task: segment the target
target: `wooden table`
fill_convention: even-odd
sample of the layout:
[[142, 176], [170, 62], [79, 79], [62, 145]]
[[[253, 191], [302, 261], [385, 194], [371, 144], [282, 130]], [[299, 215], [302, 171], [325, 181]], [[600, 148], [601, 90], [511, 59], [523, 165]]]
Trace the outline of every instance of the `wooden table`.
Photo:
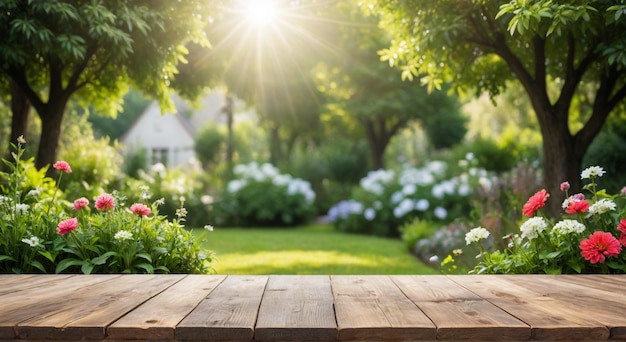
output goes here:
[[0, 275], [0, 340], [130, 340], [281, 340], [285, 341], [364, 340], [514, 340], [542, 339], [581, 340], [626, 339], [626, 275], [566, 275], [558, 276], [536, 275], [388, 276], [295, 276], [149, 275]]

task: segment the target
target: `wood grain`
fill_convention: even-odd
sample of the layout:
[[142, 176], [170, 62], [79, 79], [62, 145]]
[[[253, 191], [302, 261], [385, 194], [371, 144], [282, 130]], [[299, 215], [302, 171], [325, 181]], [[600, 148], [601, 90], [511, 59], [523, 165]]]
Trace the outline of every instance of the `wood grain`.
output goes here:
[[329, 276], [281, 276], [270, 276], [260, 308], [254, 336], [255, 340], [323, 341], [337, 339], [337, 328], [333, 306], [333, 300]]
[[[565, 299], [542, 294], [539, 285], [536, 291], [523, 286], [523, 282], [533, 284], [542, 277], [538, 275], [528, 275], [521, 277], [472, 275], [474, 276], [451, 277], [457, 282], [531, 326], [533, 339], [563, 339], [570, 340], [593, 339], [599, 340], [609, 338], [610, 332], [607, 326], [600, 322], [583, 307], [577, 304], [578, 296], [583, 296], [585, 293], [571, 294]], [[556, 284], [552, 287], [552, 291], [559, 291]]]
[[175, 333], [176, 338], [186, 340], [251, 340], [254, 335], [254, 327], [265, 287], [269, 276], [229, 276], [202, 301], [177, 327]]
[[109, 326], [107, 330], [107, 338], [120, 339], [173, 339], [176, 326], [212, 291], [224, 280], [227, 276], [215, 276], [189, 275], [144, 303]]
[[444, 276], [431, 276], [427, 277], [411, 276], [391, 276], [403, 292], [432, 320], [437, 327], [437, 339], [474, 339], [478, 340], [495, 339], [499, 340], [516, 339], [529, 339], [531, 331], [528, 325], [472, 292], [460, 286]]
[[334, 298], [339, 336], [339, 340], [369, 340], [376, 339], [399, 340], [436, 339], [436, 327], [424, 313], [413, 303], [409, 300], [388, 276], [332, 276], [331, 281]]

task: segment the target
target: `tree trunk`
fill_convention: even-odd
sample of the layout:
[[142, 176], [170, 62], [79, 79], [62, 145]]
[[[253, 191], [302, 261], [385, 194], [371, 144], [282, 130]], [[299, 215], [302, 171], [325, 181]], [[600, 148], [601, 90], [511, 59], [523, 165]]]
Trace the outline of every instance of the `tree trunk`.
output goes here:
[[573, 138], [567, 129], [567, 122], [561, 122], [547, 121], [546, 127], [542, 126], [543, 136], [543, 183], [546, 190], [550, 193], [550, 197], [546, 205], [544, 212], [551, 217], [556, 217], [563, 213], [562, 204], [565, 198], [565, 193], [560, 190], [561, 183], [566, 181], [570, 183], [569, 194], [581, 192], [582, 189], [580, 177], [580, 172], [583, 155], [577, 152]]
[[[35, 163], [35, 166], [39, 169], [48, 165], [52, 165], [56, 161], [61, 133], [61, 126], [63, 119], [66, 101], [50, 101], [44, 108], [45, 112], [38, 112], [42, 122], [42, 128], [41, 137]], [[50, 167], [47, 171], [47, 175], [51, 176], [55, 174], [54, 170]]]
[[[23, 136], [28, 141], [27, 131], [29, 118], [30, 107], [30, 103], [27, 97], [15, 83], [16, 82], [11, 82], [11, 107], [12, 115], [11, 130], [9, 144], [15, 144], [19, 136]], [[11, 148], [7, 152], [8, 156], [13, 152]], [[6, 160], [13, 160], [10, 158]]]

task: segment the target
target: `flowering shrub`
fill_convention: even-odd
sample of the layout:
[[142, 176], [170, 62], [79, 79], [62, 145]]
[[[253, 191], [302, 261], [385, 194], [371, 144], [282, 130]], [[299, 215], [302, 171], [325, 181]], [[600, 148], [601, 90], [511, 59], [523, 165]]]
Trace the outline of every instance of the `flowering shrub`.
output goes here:
[[[203, 225], [208, 220], [209, 204], [203, 198], [205, 189], [201, 181], [201, 170], [198, 164], [192, 164], [188, 167], [184, 168], [178, 167], [167, 167], [161, 163], [156, 163], [150, 167], [149, 171], [137, 170], [138, 178], [130, 178], [126, 179], [121, 189], [124, 196], [133, 201], [145, 201], [143, 197], [148, 196], [155, 198], [162, 198], [163, 202], [159, 208], [159, 212], [163, 215], [167, 216], [170, 220], [176, 219], [182, 207], [189, 210], [186, 217], [186, 222], [188, 226], [198, 227]], [[146, 190], [140, 193], [135, 190], [142, 188]]]
[[316, 197], [309, 182], [291, 176], [287, 174], [281, 174], [277, 168], [268, 163], [260, 164], [253, 162], [249, 164], [238, 164], [234, 169], [234, 173], [237, 178], [229, 182], [225, 190], [213, 205], [214, 221], [222, 225], [266, 226], [271, 225], [294, 225], [305, 223], [312, 218], [314, 211], [313, 203]]
[[[2, 194], [0, 198], [0, 273], [204, 273], [208, 271], [211, 255], [202, 251], [182, 224], [184, 216], [171, 222], [157, 213], [161, 200], [151, 203], [135, 203], [126, 209], [125, 198], [116, 193], [103, 193], [96, 198], [92, 209], [89, 199], [82, 197], [71, 203], [63, 199], [61, 191], [55, 185], [55, 181], [45, 176], [46, 168], [37, 171], [32, 160], [22, 160], [24, 142], [21, 138], [15, 146], [14, 162], [2, 161], [10, 168], [10, 172], [0, 174]], [[58, 184], [65, 173], [71, 173], [72, 169], [67, 162], [59, 161], [52, 166], [59, 172]]]
[[523, 207], [522, 214], [527, 217], [521, 225], [519, 233], [504, 236], [507, 243], [507, 249], [490, 252], [485, 251], [481, 242], [491, 234], [485, 228], [477, 227], [466, 234], [466, 244], [477, 244], [480, 250], [480, 262], [471, 272], [478, 273], [621, 273], [626, 272], [626, 253], [623, 248], [626, 244], [626, 209], [624, 205], [626, 192], [626, 187], [619, 195], [608, 195], [605, 190], [598, 190], [596, 180], [604, 175], [605, 171], [601, 167], [593, 166], [582, 171], [580, 179], [589, 180], [584, 189], [592, 195], [588, 199], [583, 193], [569, 194], [569, 182], [563, 182], [561, 186], [567, 197], [562, 204], [564, 212], [558, 221], [547, 219], [542, 212], [542, 208], [550, 198], [550, 194], [542, 189], [530, 197]]
[[417, 218], [445, 223], [452, 221], [456, 217], [467, 214], [471, 208], [470, 199], [476, 188], [486, 174], [484, 170], [472, 167], [473, 155], [468, 155], [465, 159], [460, 161], [462, 172], [457, 175], [451, 175], [445, 162], [439, 161], [432, 161], [420, 168], [406, 168], [398, 173], [391, 170], [381, 170], [369, 172], [360, 182], [360, 187], [355, 190], [351, 200], [343, 201], [329, 209], [328, 218], [338, 229], [343, 231], [365, 233], [383, 236], [400, 236], [399, 228]]

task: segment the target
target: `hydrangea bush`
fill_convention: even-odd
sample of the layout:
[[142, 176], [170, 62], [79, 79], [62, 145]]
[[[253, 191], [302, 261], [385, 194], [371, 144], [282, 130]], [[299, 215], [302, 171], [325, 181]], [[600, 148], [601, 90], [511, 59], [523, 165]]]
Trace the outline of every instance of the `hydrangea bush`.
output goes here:
[[592, 166], [582, 171], [580, 178], [589, 182], [583, 187], [587, 194], [580, 193], [570, 194], [569, 182], [561, 183], [561, 190], [567, 195], [562, 207], [564, 212], [558, 220], [549, 219], [542, 214], [542, 209], [551, 196], [544, 190], [540, 190], [529, 198], [522, 208], [522, 213], [526, 218], [520, 226], [519, 232], [505, 236], [507, 248], [490, 252], [484, 250], [483, 241], [490, 237], [490, 232], [482, 227], [476, 227], [466, 234], [466, 244], [476, 244], [480, 250], [478, 265], [473, 269], [472, 273], [546, 273], [550, 274], [569, 273], [626, 273], [626, 205], [626, 187], [617, 195], [607, 194], [605, 190], [597, 189], [597, 179], [606, 173], [600, 166]]
[[459, 162], [461, 173], [451, 174], [448, 165], [442, 161], [432, 161], [420, 168], [408, 167], [398, 172], [391, 170], [379, 170], [370, 172], [360, 182], [360, 187], [355, 190], [351, 199], [339, 202], [328, 211], [328, 218], [339, 230], [385, 236], [400, 236], [399, 228], [417, 218], [427, 220], [445, 223], [453, 221], [457, 217], [467, 215], [471, 209], [471, 198], [479, 183], [487, 181], [486, 171], [473, 166], [474, 158], [470, 153]]
[[213, 203], [213, 221], [221, 225], [258, 226], [292, 226], [305, 223], [312, 219], [315, 212], [313, 204], [315, 199], [315, 194], [309, 182], [291, 176], [287, 174], [281, 174], [278, 168], [268, 163], [261, 164], [254, 162], [247, 164], [238, 165], [233, 169], [235, 178], [228, 183], [225, 190]]
[[213, 254], [201, 250], [183, 224], [183, 215], [172, 221], [157, 213], [162, 200], [149, 203], [147, 195], [144, 202], [135, 202], [127, 208], [124, 197], [115, 192], [101, 194], [91, 201], [83, 196], [69, 203], [63, 197], [57, 186], [65, 174], [73, 172], [71, 166], [65, 161], [56, 162], [53, 166], [60, 175], [56, 182], [45, 176], [46, 169], [36, 170], [32, 159], [22, 160], [24, 141], [21, 137], [14, 149], [14, 162], [3, 160], [11, 172], [0, 174], [2, 180], [0, 200], [0, 273], [206, 273], [210, 268]]

